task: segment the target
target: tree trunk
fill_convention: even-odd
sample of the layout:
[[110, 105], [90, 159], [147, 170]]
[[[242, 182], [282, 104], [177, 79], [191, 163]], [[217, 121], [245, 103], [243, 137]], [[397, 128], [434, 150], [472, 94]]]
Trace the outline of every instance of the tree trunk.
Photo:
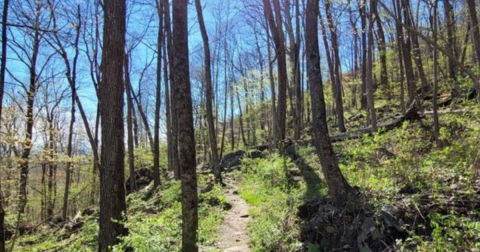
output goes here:
[[[438, 78], [438, 49], [434, 47], [433, 55], [434, 53], [434, 58], [433, 63], [434, 67], [433, 94], [433, 109], [434, 129], [433, 136], [437, 145], [439, 142], [439, 127], [438, 106], [437, 102]], [[434, 8], [433, 16], [431, 18], [433, 30], [433, 39], [436, 44], [437, 42], [437, 26], [438, 4], [438, 0], [435, 0], [433, 8]], [[450, 71], [450, 77], [453, 78], [455, 78], [454, 70], [452, 65], [451, 71], [453, 70], [453, 77]], [[448, 1], [444, 1], [444, 4], [448, 2]]]
[[203, 42], [204, 46], [205, 68], [206, 97], [206, 111], [207, 123], [209, 135], [210, 148], [212, 155], [211, 165], [213, 166], [213, 170], [216, 182], [221, 182], [221, 172], [219, 164], [218, 166], [219, 160], [217, 146], [217, 135], [216, 135], [213, 112], [213, 98], [211, 68], [211, 58], [210, 51], [209, 40], [204, 21], [203, 17], [202, 8], [200, 0], [195, 0], [196, 7], [199, 24]]
[[129, 192], [133, 192], [137, 190], [135, 175], [135, 166], [134, 162], [135, 158], [134, 153], [133, 118], [133, 104], [132, 97], [130, 76], [129, 61], [129, 56], [127, 51], [124, 55], [124, 67], [125, 85], [127, 104], [127, 139], [128, 157], [129, 171], [130, 183]]
[[375, 18], [374, 16], [376, 22], [379, 41], [378, 42], [380, 60], [381, 68], [381, 82], [384, 89], [387, 95], [387, 99], [391, 99], [392, 95], [392, 91], [390, 89], [388, 81], [387, 55], [387, 49], [385, 35], [381, 19], [381, 17], [378, 13], [378, 9], [376, 5], [373, 10], [375, 15]]
[[367, 65], [367, 19], [366, 14], [367, 16], [366, 9], [366, 0], [359, 0], [358, 4], [359, 6], [359, 11], [361, 22], [361, 27], [362, 33], [361, 37], [362, 59], [361, 67], [362, 65], [362, 74], [361, 95], [361, 108], [363, 109], [367, 109], [366, 79]]
[[[458, 51], [456, 41], [456, 37], [455, 14], [454, 9], [452, 5], [449, 0], [444, 0], [443, 2], [445, 18], [445, 24], [447, 32], [447, 44], [449, 49], [455, 57], [458, 57]], [[456, 65], [454, 61], [448, 58], [448, 68], [449, 76], [452, 81], [456, 80]]]
[[321, 163], [322, 171], [325, 177], [330, 195], [337, 200], [344, 202], [351, 196], [354, 191], [343, 176], [339, 168], [328, 133], [328, 128], [326, 118], [326, 114], [320, 63], [320, 56], [318, 44], [318, 25], [317, 20], [319, 9], [318, 1], [314, 0], [308, 0], [306, 12], [306, 26], [305, 30], [307, 62], [307, 69], [308, 81], [310, 82], [312, 107], [312, 124], [314, 144]]
[[123, 115], [124, 101], [123, 64], [124, 60], [125, 36], [126, 4], [124, 0], [104, 0], [104, 7], [103, 47], [101, 68], [102, 74], [102, 82], [100, 86], [99, 92], [101, 103], [100, 109], [101, 117], [101, 127], [102, 131], [101, 138], [102, 143], [101, 148], [100, 189], [100, 207], [99, 252], [106, 252], [110, 250], [110, 247], [120, 242], [119, 237], [125, 235], [129, 232], [122, 223], [126, 209], [124, 178], [124, 158], [125, 154], [124, 139], [124, 130]]
[[172, 165], [174, 173], [174, 177], [179, 180], [181, 176], [181, 169], [179, 168], [178, 137], [178, 127], [177, 110], [176, 101], [174, 93], [175, 87], [175, 82], [174, 73], [176, 69], [174, 69], [174, 41], [171, 29], [170, 12], [170, 5], [168, 0], [162, 0], [164, 3], [164, 7], [165, 27], [167, 35], [167, 47], [169, 62], [170, 88], [170, 111], [171, 131], [172, 139], [170, 148], [172, 153]]
[[199, 250], [196, 244], [197, 238], [198, 219], [197, 188], [196, 163], [195, 143], [194, 134], [192, 104], [189, 71], [188, 32], [188, 21], [187, 12], [188, 0], [178, 0], [173, 2], [173, 41], [175, 41], [173, 58], [175, 71], [173, 75], [175, 85], [175, 100], [176, 98], [178, 124], [179, 166], [182, 173], [181, 177], [182, 191], [182, 251], [187, 252], [195, 252]]
[[269, 0], [263, 0], [264, 8], [264, 12], [271, 30], [276, 52], [277, 59], [278, 75], [278, 102], [276, 119], [277, 119], [276, 123], [278, 128], [277, 135], [275, 136], [278, 141], [282, 141], [285, 139], [286, 127], [286, 110], [287, 88], [288, 79], [287, 75], [285, 43], [281, 13], [281, 9], [279, 0], [273, 0], [273, 4], [275, 12], [275, 17]]
[[[472, 39], [473, 46], [475, 53], [477, 61], [478, 66], [480, 67], [480, 34], [478, 18], [477, 19], [476, 5], [475, 0], [466, 0], [468, 7], [470, 16]], [[477, 79], [475, 89], [476, 87], [477, 94], [480, 94], [480, 81], [478, 80]], [[477, 95], [477, 98], [480, 103], [480, 95]]]
[[[7, 28], [8, 16], [9, 0], [4, 0], [3, 8], [2, 23], [2, 42], [1, 46], [2, 50], [0, 66], [0, 119], [2, 118], [3, 98], [4, 94], [5, 80], [6, 71], [7, 49]], [[5, 201], [1, 184], [1, 178], [0, 181], [0, 252], [6, 252], [5, 240], [6, 242], [5, 235], [5, 214], [4, 203]]]
[[376, 0], [370, 0], [370, 12], [369, 19], [368, 38], [367, 61], [367, 73], [366, 77], [367, 91], [367, 96], [368, 106], [370, 118], [370, 123], [374, 132], [377, 130], [376, 113], [374, 104], [373, 71], [373, 49], [374, 45], [373, 41], [374, 11], [376, 8]]
[[[408, 93], [409, 95], [408, 104], [411, 104], [415, 100], [416, 96], [416, 85], [412, 63], [412, 37], [411, 39], [412, 33], [408, 30], [402, 33], [403, 37], [403, 41], [404, 43], [402, 52], [403, 52], [404, 63], [406, 76]], [[397, 0], [401, 1], [400, 8], [403, 12], [404, 23], [409, 26], [412, 26], [409, 10], [410, 3], [409, 0]]]
[[[154, 128], [153, 159], [153, 170], [154, 188], [158, 187], [160, 184], [160, 126], [161, 92], [161, 79], [162, 65], [161, 67], [162, 59], [162, 45], [164, 40], [163, 23], [163, 1], [157, 1], [157, 12], [159, 19], [159, 24], [157, 38], [157, 58], [156, 81], [156, 94], [155, 105]], [[167, 136], [171, 133], [167, 132]]]
[[71, 172], [73, 165], [73, 160], [72, 162], [73, 154], [73, 136], [74, 132], [75, 114], [75, 101], [76, 89], [75, 89], [73, 90], [72, 91], [72, 98], [70, 118], [69, 132], [68, 136], [67, 151], [68, 161], [66, 165], [65, 184], [64, 196], [63, 205], [62, 218], [65, 222], [67, 220], [68, 212], [68, 206], [69, 192], [71, 181]]

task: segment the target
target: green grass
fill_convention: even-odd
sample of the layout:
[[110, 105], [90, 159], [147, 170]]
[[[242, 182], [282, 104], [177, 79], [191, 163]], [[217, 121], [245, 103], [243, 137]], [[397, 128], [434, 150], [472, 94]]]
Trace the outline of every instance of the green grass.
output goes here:
[[[181, 224], [180, 181], [164, 181], [163, 185], [156, 190], [152, 190], [148, 187], [127, 197], [128, 207], [127, 221], [124, 223], [129, 230], [129, 235], [122, 238], [122, 242], [114, 247], [112, 251], [122, 251], [128, 246], [139, 252], [162, 251], [180, 251], [181, 237]], [[16, 251], [47, 251], [51, 250], [68, 252], [79, 251], [97, 251], [98, 218], [94, 215], [85, 219], [81, 232], [73, 234], [67, 239], [60, 239], [61, 235], [66, 234], [66, 230], [45, 227], [44, 232], [37, 232], [33, 235], [20, 237]], [[199, 230], [198, 245], [206, 247], [214, 245], [217, 240], [219, 227], [223, 220], [225, 199], [222, 187], [215, 186], [212, 191], [199, 194]], [[210, 178], [206, 176], [199, 176], [199, 186], [204, 187]]]

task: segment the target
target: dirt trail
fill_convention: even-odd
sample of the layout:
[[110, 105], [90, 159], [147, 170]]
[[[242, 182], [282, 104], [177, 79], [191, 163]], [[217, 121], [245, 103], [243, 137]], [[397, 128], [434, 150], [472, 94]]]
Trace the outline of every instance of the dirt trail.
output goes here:
[[228, 211], [220, 228], [218, 248], [224, 252], [250, 252], [247, 225], [250, 220], [250, 217], [248, 211], [249, 208], [247, 203], [242, 199], [238, 193], [238, 186], [236, 181], [231, 178], [229, 174], [225, 174], [224, 181], [227, 185], [225, 193], [226, 199], [229, 204], [233, 207]]

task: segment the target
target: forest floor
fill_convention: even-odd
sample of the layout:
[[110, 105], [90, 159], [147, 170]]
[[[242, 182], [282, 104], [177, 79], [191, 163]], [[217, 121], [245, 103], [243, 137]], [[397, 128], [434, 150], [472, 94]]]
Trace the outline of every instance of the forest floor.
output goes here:
[[219, 232], [219, 240], [218, 247], [221, 251], [230, 252], [246, 252], [250, 251], [249, 245], [249, 239], [247, 227], [250, 217], [248, 212], [249, 208], [248, 204], [240, 196], [238, 192], [238, 181], [228, 174], [223, 178], [227, 186], [225, 192], [225, 196], [227, 203], [231, 205], [231, 209], [229, 209], [225, 216]]

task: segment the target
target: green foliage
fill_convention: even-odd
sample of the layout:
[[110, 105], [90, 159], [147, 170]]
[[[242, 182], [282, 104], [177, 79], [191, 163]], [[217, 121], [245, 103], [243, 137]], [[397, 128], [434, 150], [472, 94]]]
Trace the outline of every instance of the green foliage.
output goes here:
[[[112, 251], [123, 251], [128, 247], [140, 252], [159, 251], [179, 251], [181, 242], [181, 212], [180, 181], [165, 181], [160, 188], [153, 190], [151, 185], [127, 197], [128, 209], [127, 221], [124, 223], [129, 230], [129, 235], [122, 238], [122, 242], [114, 247]], [[71, 234], [65, 229], [56, 230], [45, 227], [45, 232], [27, 236], [20, 237], [19, 246], [16, 247], [16, 251], [66, 251], [70, 252], [79, 251], [97, 251], [98, 219], [96, 214], [86, 218], [80, 232]], [[222, 187], [214, 186], [213, 190], [199, 194], [199, 229], [198, 246], [213, 246], [217, 240], [218, 229], [223, 220], [225, 200]], [[204, 187], [209, 180], [209, 177], [199, 176], [199, 187]]]
[[277, 154], [273, 154], [266, 159], [244, 159], [243, 164], [245, 172], [243, 175], [243, 183], [240, 189], [242, 198], [244, 198], [251, 207], [250, 214], [253, 218], [249, 225], [249, 230], [251, 239], [251, 243], [254, 251], [295, 251], [299, 247], [298, 238], [298, 227], [296, 224], [297, 220], [295, 214], [297, 205], [301, 202], [302, 190], [306, 188], [300, 186], [294, 187], [290, 186], [288, 171], [293, 166], [291, 162], [288, 158], [281, 157]]
[[415, 247], [415, 251], [432, 251], [432, 247], [436, 251], [440, 252], [447, 251], [478, 251], [480, 248], [480, 222], [467, 217], [459, 217], [456, 213], [452, 212], [451, 214], [444, 215], [434, 212], [429, 215], [431, 226], [433, 229], [431, 238], [427, 239], [423, 237], [414, 234], [398, 247], [398, 251], [410, 251], [410, 248]]

